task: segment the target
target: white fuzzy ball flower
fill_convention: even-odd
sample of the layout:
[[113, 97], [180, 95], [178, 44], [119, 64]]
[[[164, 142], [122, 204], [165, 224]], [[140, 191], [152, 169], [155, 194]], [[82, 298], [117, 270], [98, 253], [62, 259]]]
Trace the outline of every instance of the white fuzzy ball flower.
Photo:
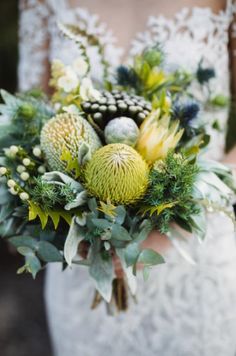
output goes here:
[[37, 146], [33, 148], [33, 153], [35, 157], [40, 157], [42, 153], [42, 152], [39, 146]]
[[89, 67], [87, 62], [81, 57], [78, 58], [74, 61], [72, 65], [73, 69], [78, 76], [81, 77], [85, 76], [87, 72]]
[[26, 170], [25, 166], [21, 165], [18, 165], [16, 169], [19, 174], [20, 174]]
[[12, 155], [15, 155], [19, 152], [19, 148], [17, 146], [13, 145], [11, 145], [9, 149], [9, 150]]
[[10, 148], [5, 148], [7, 149], [4, 149], [5, 156], [9, 158], [15, 158], [15, 156], [16, 154], [11, 152]]
[[24, 166], [29, 166], [31, 164], [31, 160], [28, 158], [24, 158], [22, 162]]
[[100, 92], [93, 87], [91, 79], [87, 78], [84, 78], [82, 81], [80, 88], [80, 95], [83, 101], [91, 100], [99, 100], [99, 99], [101, 96]]
[[44, 174], [46, 172], [46, 168], [42, 165], [38, 167], [38, 171], [40, 174]]
[[15, 187], [11, 187], [9, 190], [9, 191], [12, 195], [16, 195], [19, 193], [13, 188]]
[[57, 84], [59, 88], [64, 90], [67, 93], [69, 93], [77, 88], [79, 84], [79, 81], [77, 75], [73, 69], [71, 67], [67, 66], [68, 67], [65, 67], [64, 75], [59, 78]]
[[21, 197], [19, 198], [23, 201], [25, 201], [29, 200], [29, 194], [25, 192], [21, 192], [19, 196]]
[[20, 177], [23, 181], [27, 181], [28, 180], [30, 176], [28, 172], [22, 172], [20, 176]]
[[14, 188], [16, 186], [16, 182], [12, 179], [9, 179], [7, 182], [8, 187], [10, 188]]
[[0, 167], [0, 176], [2, 176], [6, 174], [7, 172], [7, 171], [6, 167]]

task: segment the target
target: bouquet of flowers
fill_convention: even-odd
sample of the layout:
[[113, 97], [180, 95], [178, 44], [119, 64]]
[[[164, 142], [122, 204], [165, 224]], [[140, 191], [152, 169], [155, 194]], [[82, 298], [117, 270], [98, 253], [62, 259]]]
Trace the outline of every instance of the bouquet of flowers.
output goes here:
[[[203, 68], [200, 62], [197, 73], [190, 73], [182, 69], [168, 70], [164, 67], [165, 56], [159, 46], [148, 48], [134, 58], [130, 66], [121, 66], [113, 74], [104, 56], [101, 44], [94, 38], [83, 33], [73, 26], [59, 25], [65, 35], [76, 41], [81, 50], [81, 55], [69, 66], [56, 59], [52, 64], [52, 73], [50, 84], [53, 88], [53, 94], [50, 100], [38, 90], [18, 94], [14, 96], [2, 90], [0, 145], [0, 235], [9, 241], [25, 259], [25, 263], [17, 273], [30, 272], [34, 277], [47, 263], [60, 262], [63, 269], [78, 265], [87, 266], [96, 289], [93, 306], [103, 299], [108, 303], [114, 303], [120, 311], [127, 308], [126, 294], [129, 289], [131, 295], [135, 295], [137, 266], [141, 264], [144, 278], [148, 277], [149, 268], [164, 262], [164, 258], [154, 250], [141, 247], [153, 228], [165, 234], [170, 238], [178, 240], [181, 233], [179, 227], [191, 233], [201, 240], [205, 237], [207, 211], [222, 211], [232, 219], [231, 198], [236, 187], [230, 170], [222, 164], [204, 159], [202, 155], [210, 139], [201, 116], [201, 109], [210, 105], [226, 105], [228, 100], [219, 94], [212, 98], [212, 92], [203, 103], [196, 99], [190, 89], [193, 81], [204, 87], [215, 74], [213, 68]], [[91, 64], [79, 35], [98, 46], [104, 70], [104, 79], [101, 84], [90, 78]], [[123, 270], [123, 277], [116, 277], [113, 258], [118, 258]]]

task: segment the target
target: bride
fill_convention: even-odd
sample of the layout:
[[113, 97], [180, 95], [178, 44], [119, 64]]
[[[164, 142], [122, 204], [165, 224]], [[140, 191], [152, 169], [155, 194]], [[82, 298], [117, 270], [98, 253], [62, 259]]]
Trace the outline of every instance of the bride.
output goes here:
[[[82, 267], [62, 272], [57, 264], [48, 267], [46, 283], [46, 298], [49, 323], [55, 356], [148, 356], [214, 356], [236, 356], [236, 248], [232, 224], [226, 217], [218, 214], [210, 214], [208, 221], [208, 230], [206, 240], [201, 244], [192, 237], [181, 243], [191, 256], [193, 263], [188, 263], [170, 243], [165, 236], [161, 236], [154, 232], [150, 235], [146, 244], [165, 255], [166, 264], [158, 267], [147, 282], [140, 281], [137, 297], [138, 304], [133, 303], [127, 312], [113, 317], [107, 315], [102, 306], [94, 311], [89, 311], [93, 287]], [[58, 57], [68, 64], [78, 53], [75, 45], [60, 36], [56, 24], [57, 20], [68, 23], [79, 23], [98, 36], [105, 47], [106, 56], [111, 60], [114, 66], [127, 58], [128, 52], [135, 54], [150, 44], [161, 43], [170, 63], [183, 66], [188, 69], [195, 71], [201, 59], [208, 66], [215, 67], [216, 77], [210, 83], [216, 92], [230, 96], [230, 77], [232, 92], [236, 87], [236, 56], [234, 58], [233, 19], [236, 6], [232, 1], [218, 0], [76, 0], [20, 0], [20, 42], [19, 87], [24, 90], [39, 86], [47, 89], [50, 61]], [[211, 123], [217, 118], [221, 126], [219, 131], [214, 130], [212, 142], [208, 153], [209, 157], [231, 163], [236, 164], [236, 148], [225, 157], [224, 148], [228, 111], [224, 107], [217, 110], [204, 112]], [[95, 68], [94, 76], [99, 76], [99, 60], [95, 48], [88, 49], [93, 61], [98, 64]]]

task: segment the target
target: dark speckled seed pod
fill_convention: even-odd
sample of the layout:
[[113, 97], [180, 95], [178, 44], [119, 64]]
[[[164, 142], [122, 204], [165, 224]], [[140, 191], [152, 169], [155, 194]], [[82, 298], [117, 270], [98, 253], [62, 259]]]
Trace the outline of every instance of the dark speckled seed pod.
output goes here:
[[134, 95], [129, 95], [128, 93], [116, 90], [114, 90], [111, 92], [105, 91], [101, 92], [101, 97], [96, 101], [87, 101], [82, 104], [82, 108], [86, 114], [90, 115], [97, 124], [103, 129], [109, 121], [113, 119], [122, 115], [131, 118], [139, 125], [142, 123], [151, 110], [151, 104], [142, 97]]

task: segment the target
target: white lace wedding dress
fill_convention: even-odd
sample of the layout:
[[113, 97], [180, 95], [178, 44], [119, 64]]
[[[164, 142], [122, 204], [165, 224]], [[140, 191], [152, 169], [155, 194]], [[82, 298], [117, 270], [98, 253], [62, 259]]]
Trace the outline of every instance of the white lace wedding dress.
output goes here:
[[[229, 219], [218, 214], [209, 215], [207, 237], [201, 244], [193, 238], [182, 244], [196, 263], [191, 265], [173, 248], [164, 253], [167, 263], [153, 270], [149, 280], [145, 282], [140, 278], [137, 296], [138, 304], [131, 303], [128, 312], [114, 317], [108, 316], [102, 305], [94, 311], [89, 310], [94, 289], [85, 269], [79, 266], [61, 273], [61, 267], [56, 264], [49, 266], [47, 273], [46, 294], [48, 317], [53, 344], [56, 356], [155, 356], [236, 356], [236, 248], [233, 227]], [[190, 69], [196, 69], [202, 57], [206, 64], [215, 68], [217, 75], [211, 84], [215, 92], [229, 94], [228, 43], [228, 30], [232, 20], [233, 6], [229, 0], [226, 10], [215, 15], [209, 8], [182, 9], [172, 20], [154, 14], [148, 19], [147, 29], [144, 33], [138, 34], [132, 45], [131, 53], [136, 53], [146, 45], [158, 42], [163, 44], [170, 65], [182, 65]], [[20, 33], [21, 39], [20, 47], [19, 80], [21, 89], [27, 89], [38, 84], [48, 52], [42, 44], [50, 37], [49, 53], [50, 59], [59, 58], [67, 62], [76, 55], [77, 49], [73, 44], [59, 36], [56, 24], [58, 18], [67, 22], [79, 22], [101, 38], [102, 43], [106, 44], [106, 56], [112, 59], [114, 66], [119, 62], [120, 51], [115, 47], [111, 33], [102, 25], [97, 26], [97, 17], [80, 8], [71, 11], [62, 0], [57, 1], [49, 0], [44, 4], [36, 0], [28, 0], [30, 6], [21, 13]], [[213, 131], [213, 140], [208, 155], [215, 159], [221, 159], [223, 155], [226, 124], [228, 113], [226, 109], [203, 113], [210, 122], [219, 119], [221, 128], [220, 132]], [[91, 48], [91, 55], [95, 61], [99, 61], [95, 50]], [[198, 95], [204, 95], [195, 85], [194, 89]]]

